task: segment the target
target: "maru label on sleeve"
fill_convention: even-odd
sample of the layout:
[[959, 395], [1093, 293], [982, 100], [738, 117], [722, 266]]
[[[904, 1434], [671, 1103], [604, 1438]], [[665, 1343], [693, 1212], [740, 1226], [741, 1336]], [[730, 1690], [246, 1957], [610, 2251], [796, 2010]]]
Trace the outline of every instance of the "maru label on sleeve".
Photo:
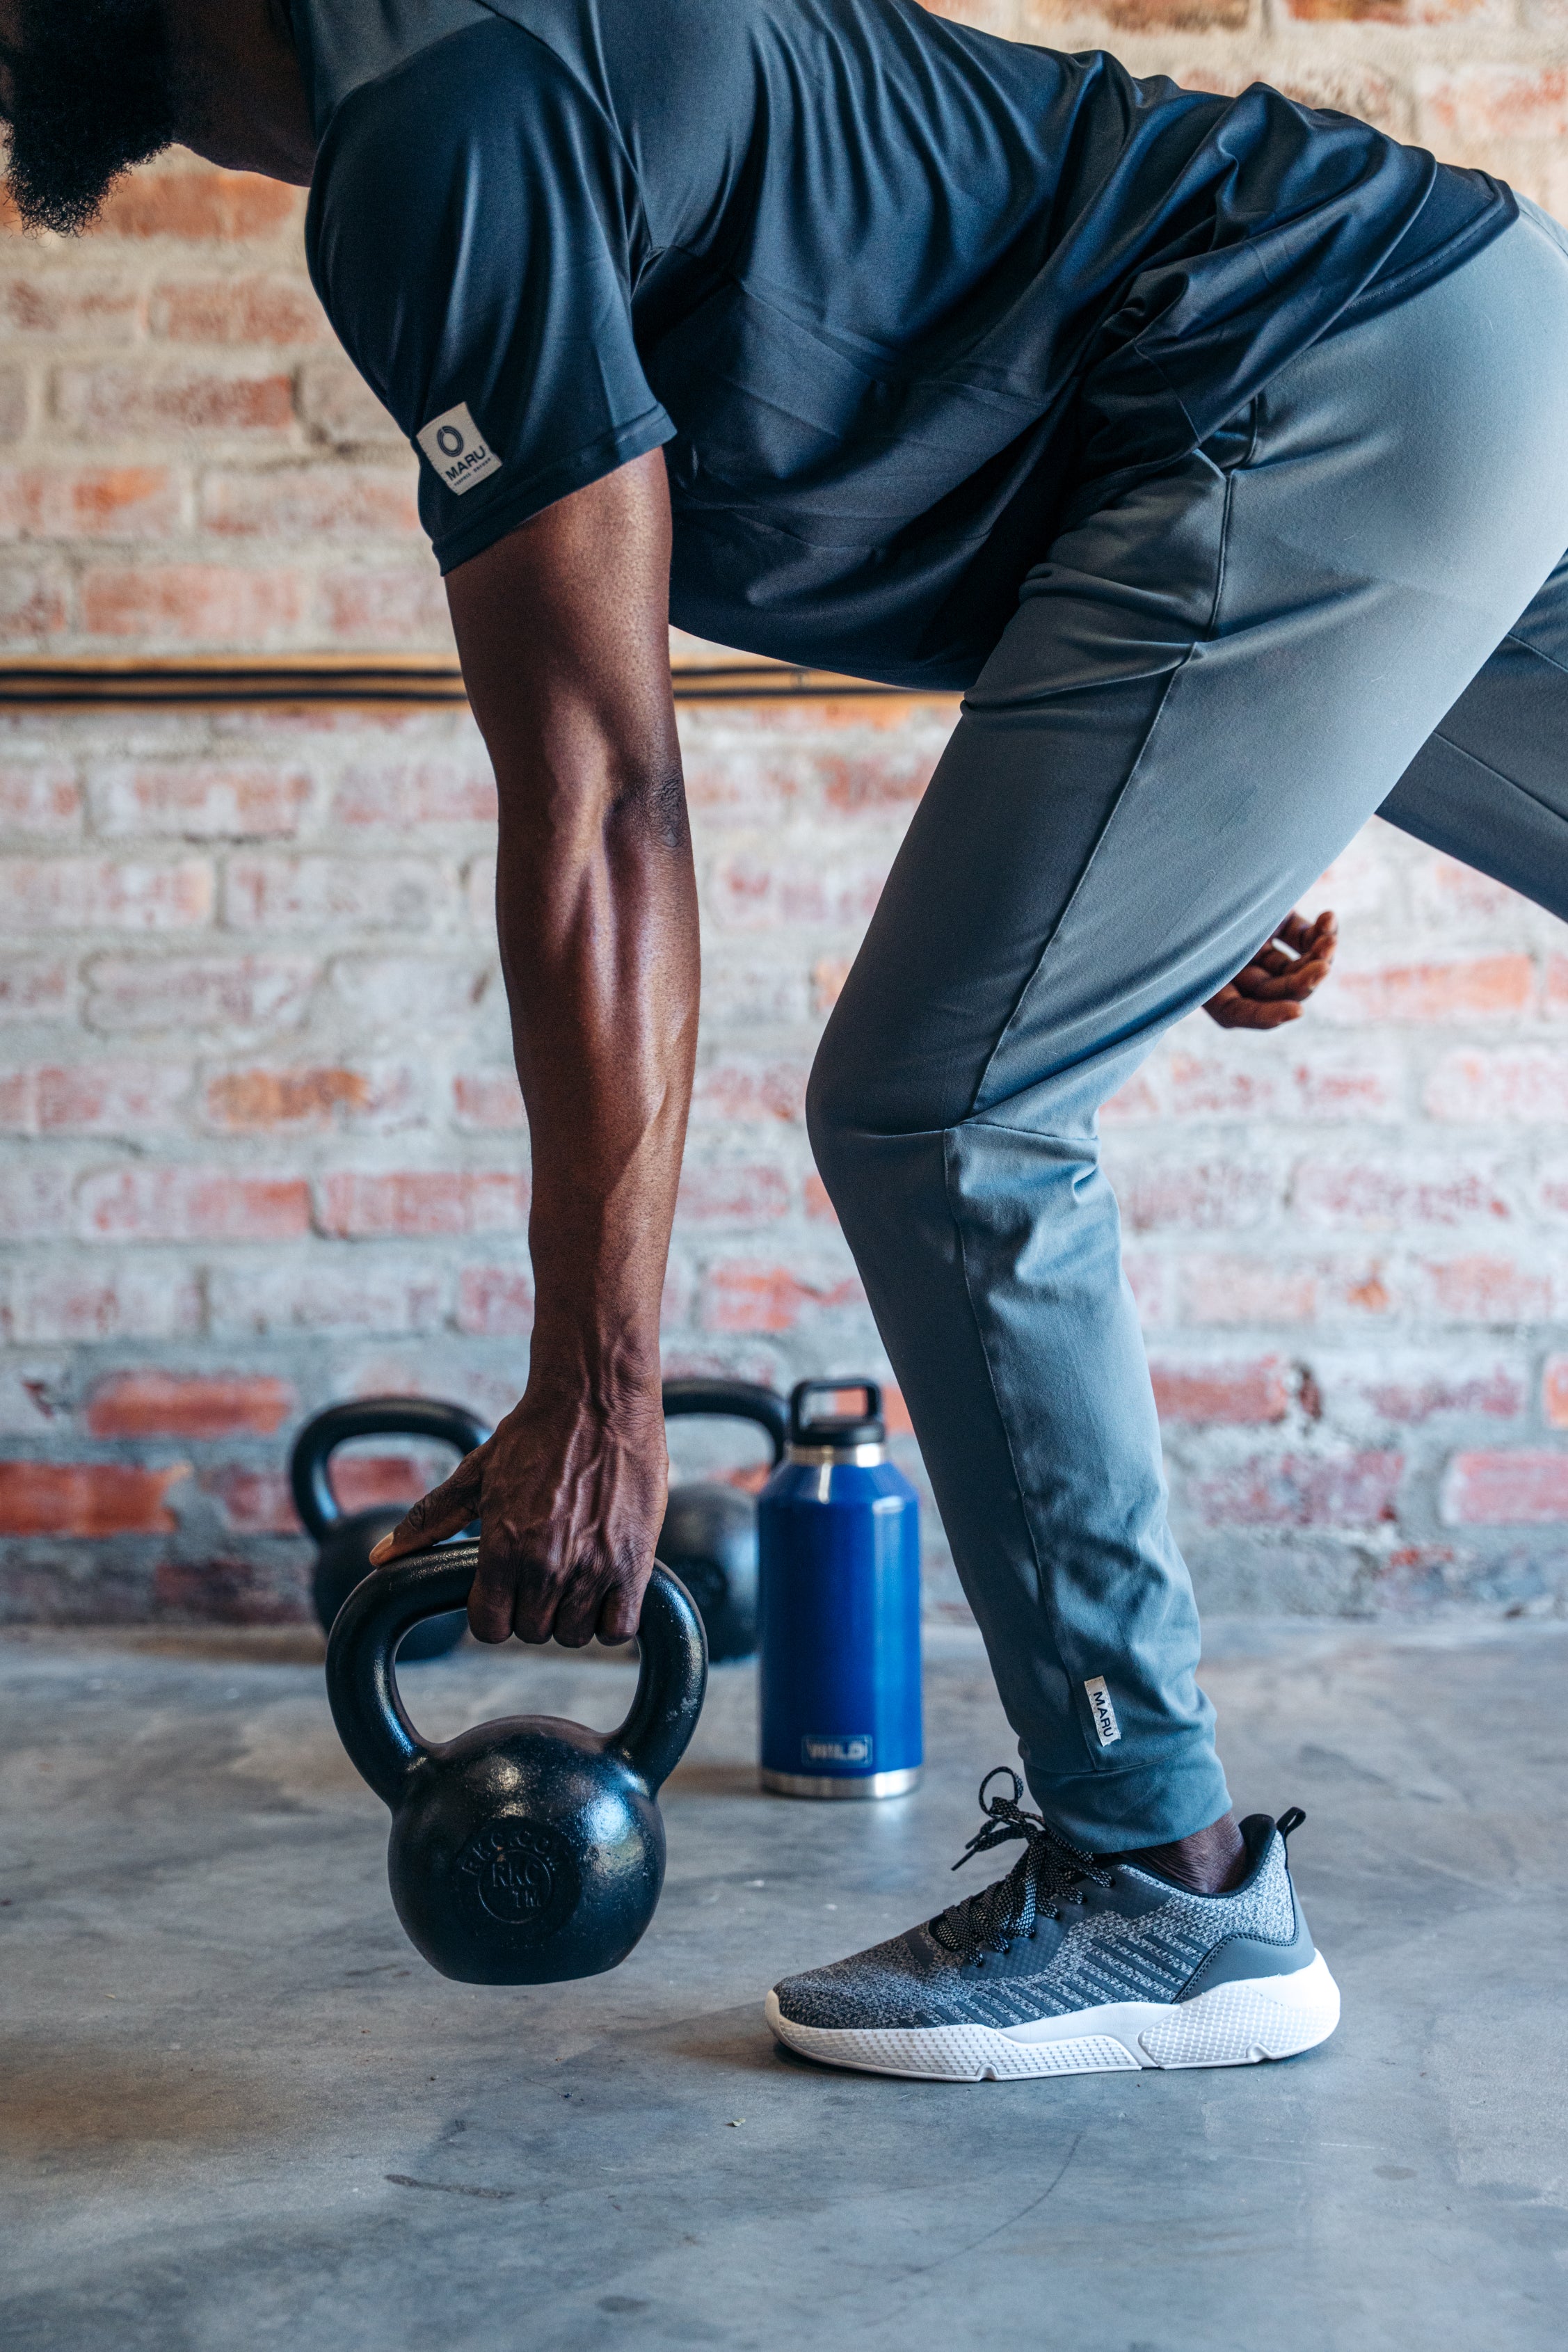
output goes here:
[[1084, 1685], [1100, 1743], [1102, 1747], [1114, 1743], [1121, 1738], [1120, 1727], [1105, 1679], [1098, 1676], [1086, 1680]]
[[489, 446], [475, 425], [466, 403], [459, 403], [426, 425], [417, 435], [417, 444], [447, 488], [459, 496], [502, 467], [502, 462]]

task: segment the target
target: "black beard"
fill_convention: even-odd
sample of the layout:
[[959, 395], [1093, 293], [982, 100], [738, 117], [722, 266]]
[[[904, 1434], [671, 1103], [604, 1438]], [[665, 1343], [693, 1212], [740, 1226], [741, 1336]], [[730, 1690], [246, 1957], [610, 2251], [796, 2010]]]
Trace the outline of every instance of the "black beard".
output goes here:
[[175, 135], [170, 59], [159, 0], [21, 0], [19, 46], [5, 55], [12, 79], [9, 185], [25, 228], [73, 235], [90, 226], [112, 184], [126, 170], [169, 146]]

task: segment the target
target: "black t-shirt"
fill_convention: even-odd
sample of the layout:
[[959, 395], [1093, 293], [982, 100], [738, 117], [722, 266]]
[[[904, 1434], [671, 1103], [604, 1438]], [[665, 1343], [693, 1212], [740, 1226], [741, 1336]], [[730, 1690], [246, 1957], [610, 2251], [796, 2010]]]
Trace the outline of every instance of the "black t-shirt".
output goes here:
[[971, 683], [1014, 608], [1020, 579], [1066, 519], [1204, 441], [1305, 345], [1451, 269], [1514, 217], [1509, 192], [1342, 116], [1307, 110], [1258, 85], [1233, 100], [1133, 79], [1108, 55], [1068, 56], [994, 38], [926, 14], [910, 0], [292, 0], [321, 142], [306, 232], [313, 279], [354, 363], [421, 450], [421, 514], [447, 571], [563, 496], [662, 444], [675, 512], [672, 614], [686, 629], [735, 646], [906, 685], [954, 689]]

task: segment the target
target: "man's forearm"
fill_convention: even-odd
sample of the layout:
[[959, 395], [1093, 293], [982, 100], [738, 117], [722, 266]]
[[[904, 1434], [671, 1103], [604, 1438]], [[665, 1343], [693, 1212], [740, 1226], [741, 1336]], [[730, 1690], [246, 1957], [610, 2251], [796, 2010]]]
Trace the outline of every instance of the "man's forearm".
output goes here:
[[468, 693], [495, 768], [500, 802], [498, 922], [519, 1074], [531, 1125], [533, 1193], [530, 1226], [537, 1307], [527, 1391], [490, 1440], [408, 1514], [383, 1551], [407, 1550], [482, 1520], [469, 1620], [481, 1638], [624, 1639], [636, 1630], [665, 1498], [667, 1470], [659, 1382], [658, 1317], [696, 1048], [699, 925], [668, 662], [668, 500], [662, 457], [657, 452], [563, 499], [454, 572], [447, 586]]
[[597, 773], [503, 786], [497, 919], [520, 1077], [531, 1125], [533, 1185], [530, 1233], [536, 1296], [531, 1381], [574, 1387], [610, 1406], [620, 1394], [658, 1383], [658, 1316], [691, 1083], [699, 992], [698, 921], [689, 840], [673, 747], [657, 746], [616, 758], [616, 774], [605, 774], [603, 750], [593, 759]]

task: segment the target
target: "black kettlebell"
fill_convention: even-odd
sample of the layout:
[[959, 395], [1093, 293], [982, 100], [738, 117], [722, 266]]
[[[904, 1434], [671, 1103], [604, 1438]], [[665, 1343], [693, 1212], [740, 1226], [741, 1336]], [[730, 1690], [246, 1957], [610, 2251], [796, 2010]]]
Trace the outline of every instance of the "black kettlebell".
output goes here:
[[402, 1707], [393, 1666], [394, 1653], [410, 1627], [465, 1602], [477, 1563], [478, 1545], [461, 1542], [395, 1562], [361, 1585], [344, 1604], [330, 1637], [325, 1676], [333, 1717], [350, 1759], [393, 1811], [387, 1865], [394, 1905], [409, 1938], [437, 1970], [463, 1983], [544, 1983], [593, 1975], [620, 1964], [647, 1928], [662, 1887], [666, 1838], [655, 1795], [689, 1742], [707, 1682], [702, 1622], [679, 1580], [656, 1562], [639, 1624], [640, 1670], [632, 1708], [616, 1732], [603, 1734], [556, 1717], [515, 1717], [491, 1721], [434, 1747], [421, 1741]]
[[[290, 1457], [290, 1482], [298, 1515], [321, 1549], [312, 1577], [312, 1600], [320, 1623], [329, 1633], [347, 1596], [371, 1573], [370, 1551], [405, 1516], [403, 1507], [383, 1505], [347, 1516], [342, 1514], [331, 1484], [329, 1467], [331, 1454], [348, 1440], [377, 1435], [405, 1435], [450, 1444], [463, 1456], [485, 1442], [490, 1433], [473, 1414], [458, 1404], [405, 1396], [353, 1400], [331, 1406], [309, 1421], [297, 1435]], [[405, 1664], [445, 1655], [461, 1641], [467, 1619], [460, 1612], [426, 1620], [407, 1638], [400, 1654]]]
[[[710, 1659], [717, 1662], [751, 1656], [757, 1643], [758, 1524], [755, 1498], [713, 1481], [686, 1482], [671, 1490], [657, 1548], [658, 1555], [677, 1572], [692, 1595], [703, 1618]], [[768, 1387], [729, 1380], [672, 1379], [662, 1385], [665, 1417], [705, 1416], [743, 1419], [760, 1425], [771, 1438], [773, 1467], [783, 1460], [788, 1440], [789, 1409], [786, 1400]]]

